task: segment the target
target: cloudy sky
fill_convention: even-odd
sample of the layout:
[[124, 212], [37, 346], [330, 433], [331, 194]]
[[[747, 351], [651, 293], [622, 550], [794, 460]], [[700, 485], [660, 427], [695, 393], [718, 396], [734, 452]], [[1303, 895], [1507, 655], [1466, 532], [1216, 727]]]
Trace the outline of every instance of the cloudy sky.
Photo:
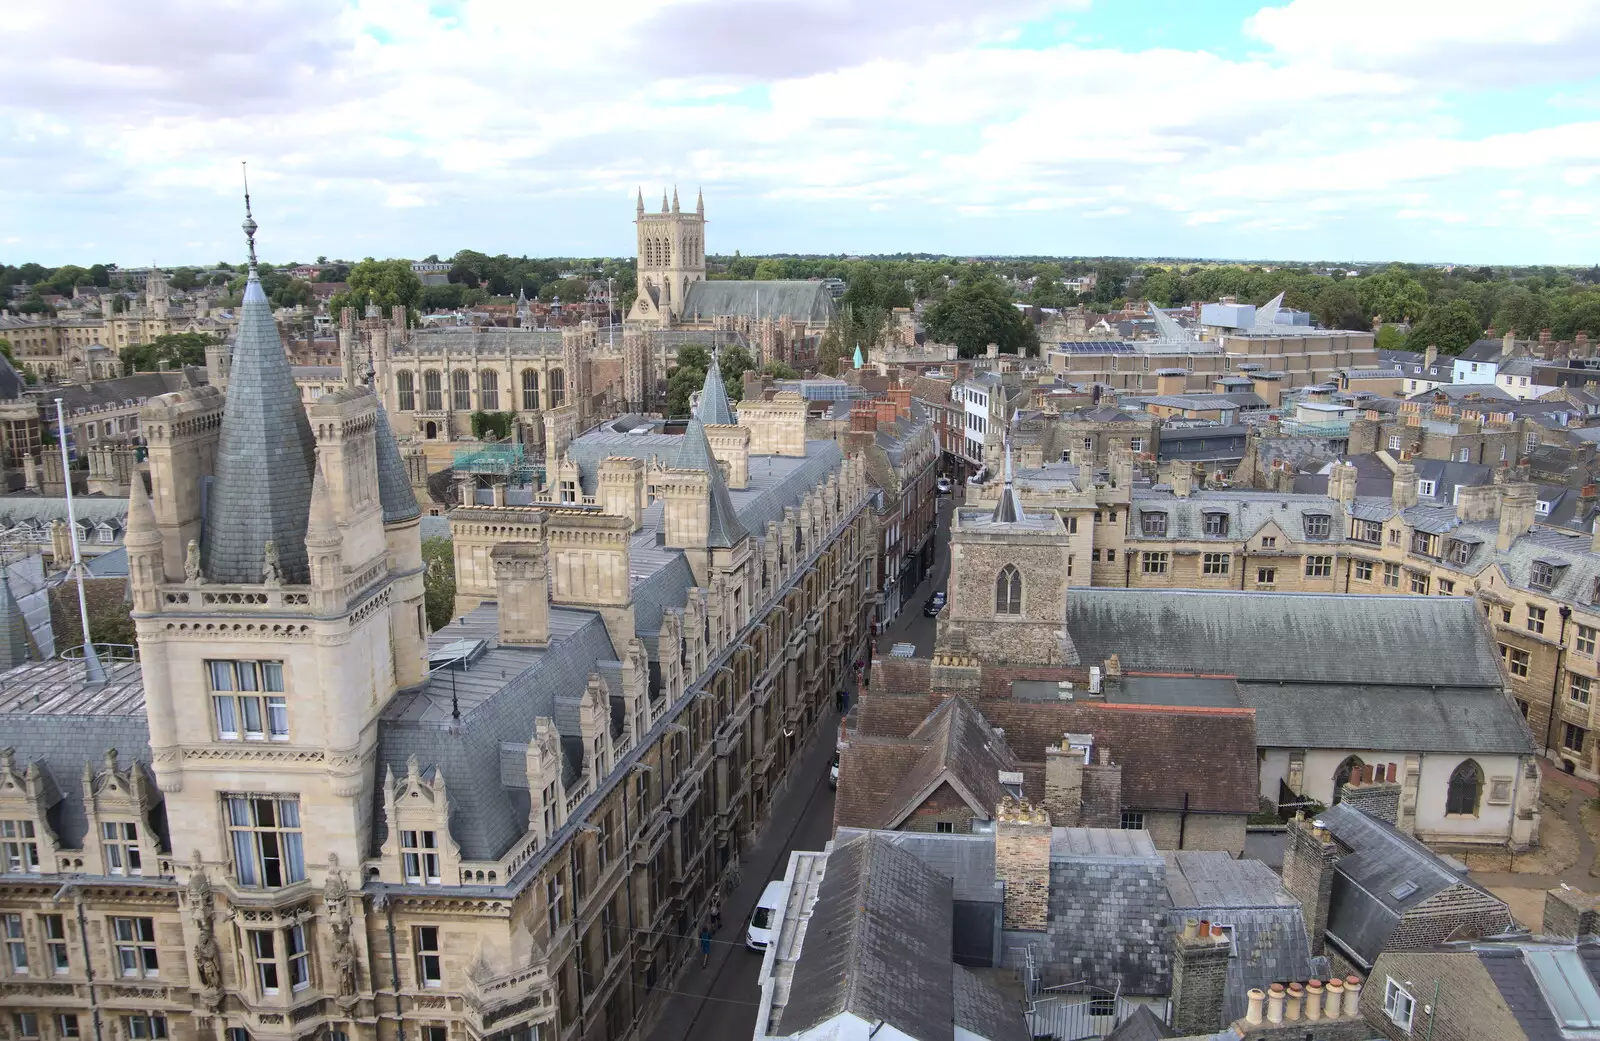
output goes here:
[[266, 258], [448, 255], [460, 248], [534, 255], [631, 254], [635, 187], [658, 207], [663, 185], [707, 194], [710, 251], [1175, 255], [1244, 258], [1596, 263], [1600, 243], [1600, 0], [1070, 0], [614, 0], [593, 4], [515, 0], [84, 0], [64, 6], [21, 4], [6, 14], [7, 61], [0, 65], [0, 261], [197, 263], [241, 257], [239, 160], [247, 159]]

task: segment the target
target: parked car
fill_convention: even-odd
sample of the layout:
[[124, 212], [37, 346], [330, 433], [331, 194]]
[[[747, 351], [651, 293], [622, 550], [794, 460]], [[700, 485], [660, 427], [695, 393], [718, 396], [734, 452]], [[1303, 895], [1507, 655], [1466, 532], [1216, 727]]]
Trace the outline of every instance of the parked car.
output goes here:
[[840, 753], [836, 751], [830, 764], [829, 777], [830, 788], [837, 789], [838, 783], [840, 764]]
[[774, 930], [780, 919], [785, 890], [784, 883], [779, 879], [767, 883], [759, 900], [751, 915], [747, 929], [746, 946], [753, 950], [764, 950], [772, 940]]
[[946, 593], [942, 591], [935, 591], [924, 604], [923, 612], [926, 617], [934, 617], [938, 615], [946, 604]]
[[951, 480], [947, 477], [940, 477], [936, 483], [937, 493], [941, 495], [948, 494], [951, 492], [953, 486]]

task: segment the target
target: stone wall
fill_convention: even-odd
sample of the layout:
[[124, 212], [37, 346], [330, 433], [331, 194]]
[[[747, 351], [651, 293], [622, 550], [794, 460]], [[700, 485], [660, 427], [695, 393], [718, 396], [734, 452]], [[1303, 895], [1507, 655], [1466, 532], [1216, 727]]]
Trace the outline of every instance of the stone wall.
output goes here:
[[1600, 910], [1595, 895], [1579, 890], [1560, 887], [1549, 890], [1546, 894], [1541, 932], [1547, 936], [1568, 938], [1595, 935], [1600, 921]]

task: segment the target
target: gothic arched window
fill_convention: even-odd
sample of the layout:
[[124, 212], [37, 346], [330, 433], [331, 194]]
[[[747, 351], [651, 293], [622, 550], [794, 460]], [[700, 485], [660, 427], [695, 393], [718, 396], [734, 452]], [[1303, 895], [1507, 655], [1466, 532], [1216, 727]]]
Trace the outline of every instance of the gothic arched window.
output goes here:
[[1477, 816], [1483, 784], [1483, 773], [1478, 764], [1471, 758], [1461, 762], [1451, 775], [1447, 790], [1446, 813]]
[[429, 370], [424, 373], [424, 409], [428, 411], [439, 411], [443, 410], [442, 398], [441, 373], [436, 370]]
[[494, 370], [482, 370], [479, 376], [479, 404], [481, 409], [485, 411], [498, 411], [498, 373]]
[[995, 610], [997, 614], [1017, 615], [1022, 613], [1022, 577], [1017, 568], [1008, 564], [997, 575], [995, 589]]
[[1333, 782], [1333, 793], [1330, 805], [1338, 803], [1341, 799], [1341, 790], [1360, 769], [1365, 765], [1358, 756], [1350, 756], [1341, 762], [1334, 775]]
[[405, 369], [396, 373], [396, 385], [398, 400], [398, 410], [403, 411], [413, 411], [415, 407], [415, 384], [413, 374]]
[[522, 401], [522, 408], [527, 411], [536, 411], [540, 409], [539, 398], [539, 375], [537, 370], [531, 369], [524, 369], [521, 375]]
[[561, 368], [550, 369], [548, 377], [550, 398], [550, 404], [552, 408], [559, 408], [565, 404], [564, 372]]
[[452, 389], [452, 408], [457, 411], [470, 411], [472, 407], [471, 398], [471, 380], [470, 373], [462, 368], [453, 372], [451, 377]]

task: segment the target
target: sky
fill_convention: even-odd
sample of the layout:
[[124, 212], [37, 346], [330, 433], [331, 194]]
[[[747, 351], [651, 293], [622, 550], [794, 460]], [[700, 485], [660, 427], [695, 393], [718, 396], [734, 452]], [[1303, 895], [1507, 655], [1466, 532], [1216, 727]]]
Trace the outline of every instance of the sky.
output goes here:
[[7, 61], [0, 64], [0, 262], [178, 264], [242, 259], [240, 161], [248, 161], [261, 255], [271, 261], [450, 254], [461, 248], [534, 256], [632, 255], [635, 191], [653, 208], [673, 185], [686, 203], [705, 191], [708, 252], [1179, 256], [1245, 259], [1595, 264], [1600, 249], [1600, 0], [1068, 0], [613, 0], [593, 5], [530, 0], [80, 0], [69, 9], [27, 3], [6, 14]]

